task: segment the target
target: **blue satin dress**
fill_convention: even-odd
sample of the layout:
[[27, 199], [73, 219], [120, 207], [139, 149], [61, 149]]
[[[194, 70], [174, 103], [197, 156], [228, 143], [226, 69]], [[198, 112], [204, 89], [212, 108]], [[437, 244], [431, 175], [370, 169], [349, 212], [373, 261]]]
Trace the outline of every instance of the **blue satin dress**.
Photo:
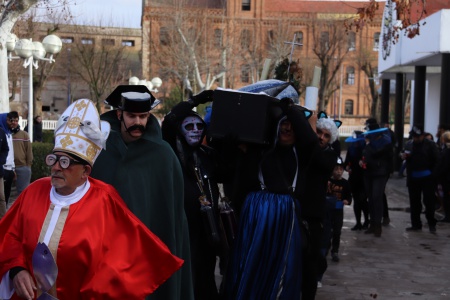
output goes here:
[[302, 251], [301, 228], [298, 218], [300, 206], [298, 201], [289, 194], [272, 193], [264, 190], [249, 193], [244, 203], [240, 218], [239, 231], [236, 239], [230, 260], [225, 284], [226, 288], [226, 299], [242, 299], [287, 299], [292, 300], [301, 298], [302, 272]]

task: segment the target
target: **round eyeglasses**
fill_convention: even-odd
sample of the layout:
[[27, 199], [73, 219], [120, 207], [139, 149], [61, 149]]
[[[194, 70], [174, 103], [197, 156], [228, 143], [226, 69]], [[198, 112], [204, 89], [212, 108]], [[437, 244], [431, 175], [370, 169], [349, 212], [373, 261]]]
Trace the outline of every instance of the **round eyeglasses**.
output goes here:
[[62, 169], [66, 169], [70, 167], [70, 165], [75, 164], [83, 164], [83, 163], [72, 159], [67, 156], [63, 155], [50, 154], [48, 155], [47, 155], [45, 160], [46, 164], [46, 165], [51, 167], [57, 163], [59, 160], [59, 164]]

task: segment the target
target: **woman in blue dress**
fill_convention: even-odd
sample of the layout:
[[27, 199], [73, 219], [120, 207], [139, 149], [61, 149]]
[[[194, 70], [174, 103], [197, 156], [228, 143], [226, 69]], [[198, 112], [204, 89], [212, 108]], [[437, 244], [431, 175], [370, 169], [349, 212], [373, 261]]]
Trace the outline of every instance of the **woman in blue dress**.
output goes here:
[[[234, 195], [247, 195], [240, 211], [239, 233], [234, 243], [225, 283], [227, 299], [300, 299], [301, 295], [302, 246], [305, 242], [302, 237], [302, 223], [300, 217], [301, 203], [305, 188], [305, 172], [313, 151], [318, 145], [317, 135], [307, 120], [313, 114], [299, 106], [288, 104], [284, 110], [284, 116], [278, 124], [277, 136], [273, 146], [269, 149], [263, 149], [248, 145], [245, 149], [239, 170], [241, 180]], [[311, 123], [315, 125], [315, 120], [310, 119]]]

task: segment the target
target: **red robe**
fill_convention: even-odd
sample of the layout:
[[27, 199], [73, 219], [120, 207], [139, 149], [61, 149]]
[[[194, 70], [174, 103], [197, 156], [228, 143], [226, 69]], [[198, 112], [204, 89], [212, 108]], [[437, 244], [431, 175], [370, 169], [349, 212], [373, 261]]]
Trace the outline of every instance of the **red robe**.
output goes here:
[[[56, 244], [56, 261], [58, 268], [58, 274], [56, 282], [56, 297], [61, 300], [74, 299], [144, 299], [181, 267], [184, 261], [172, 255], [164, 243], [157, 237], [136, 217], [130, 212], [117, 192], [113, 187], [95, 179], [89, 177], [90, 189], [79, 201], [69, 206], [58, 244]], [[23, 192], [0, 222], [0, 280], [8, 270], [16, 266], [24, 267], [33, 274], [31, 258], [40, 236], [47, 213], [51, 209], [50, 194], [51, 187], [50, 178], [43, 178], [33, 183]], [[164, 201], [162, 198], [155, 201]]]

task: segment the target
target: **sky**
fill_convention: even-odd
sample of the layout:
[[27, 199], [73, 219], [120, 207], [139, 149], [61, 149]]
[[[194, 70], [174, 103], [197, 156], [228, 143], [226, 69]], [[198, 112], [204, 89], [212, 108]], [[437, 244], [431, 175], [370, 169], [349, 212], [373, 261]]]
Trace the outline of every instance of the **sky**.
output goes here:
[[[98, 25], [118, 27], [141, 28], [142, 0], [72, 0], [72, 4], [70, 5], [70, 9], [74, 18], [75, 22], [84, 25]], [[98, 24], [99, 20], [103, 24]]]

